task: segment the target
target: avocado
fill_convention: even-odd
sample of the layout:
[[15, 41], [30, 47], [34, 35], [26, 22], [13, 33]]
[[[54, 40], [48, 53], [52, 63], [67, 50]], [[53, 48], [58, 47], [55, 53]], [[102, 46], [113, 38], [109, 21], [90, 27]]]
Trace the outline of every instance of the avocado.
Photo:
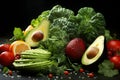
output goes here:
[[99, 63], [103, 61], [101, 60], [105, 60], [101, 58], [105, 57], [105, 51], [104, 53], [105, 47], [104, 45], [105, 41], [105, 37], [102, 35], [101, 35], [97, 37], [94, 41], [87, 49], [83, 55], [81, 59], [81, 61], [82, 65], [88, 69], [89, 68], [91, 69], [89, 70], [94, 69], [94, 70], [97, 69]]
[[38, 27], [36, 27], [29, 32], [28, 31], [28, 35], [27, 33], [25, 37], [25, 42], [26, 42], [32, 47], [36, 47], [40, 44], [39, 43], [41, 40], [44, 41], [48, 38], [48, 36], [50, 21], [48, 19], [44, 19], [44, 21], [43, 19]]

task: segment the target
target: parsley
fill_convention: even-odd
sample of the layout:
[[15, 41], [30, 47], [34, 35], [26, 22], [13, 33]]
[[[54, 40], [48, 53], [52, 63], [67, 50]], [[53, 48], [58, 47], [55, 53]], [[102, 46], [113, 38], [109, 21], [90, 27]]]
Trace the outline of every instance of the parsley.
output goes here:
[[24, 40], [24, 35], [22, 29], [18, 27], [15, 27], [13, 33], [13, 37], [9, 40], [11, 41], [20, 40]]
[[114, 69], [114, 64], [112, 63], [108, 60], [104, 60], [101, 64], [98, 65], [98, 69], [99, 67], [98, 73], [102, 74], [107, 77], [112, 77], [119, 74], [119, 71], [116, 69]]

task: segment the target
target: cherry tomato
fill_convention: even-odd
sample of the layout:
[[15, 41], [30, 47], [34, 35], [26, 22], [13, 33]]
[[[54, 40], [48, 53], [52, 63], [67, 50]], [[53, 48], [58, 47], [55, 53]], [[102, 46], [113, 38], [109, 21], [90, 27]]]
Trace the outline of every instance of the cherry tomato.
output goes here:
[[51, 73], [49, 73], [48, 76], [49, 78], [53, 78], [53, 74]]
[[0, 56], [0, 64], [4, 66], [8, 66], [12, 64], [15, 59], [14, 54], [12, 52], [8, 51], [5, 51], [1, 53]]
[[6, 43], [4, 44], [0, 44], [0, 53], [4, 51], [9, 51], [10, 44]]
[[113, 66], [117, 69], [120, 69], [120, 56], [118, 55], [116, 55], [112, 57], [111, 56], [110, 61], [115, 65]]
[[79, 70], [81, 73], [85, 71], [84, 70], [83, 68], [79, 68], [81, 69]]
[[94, 73], [92, 72], [87, 74], [89, 76], [87, 77], [93, 78], [94, 77]]
[[106, 46], [108, 51], [111, 51], [117, 53], [115, 52], [120, 51], [120, 40], [111, 40], [107, 42]]
[[20, 54], [16, 54], [15, 56], [15, 60], [22, 58], [21, 57], [21, 55]]
[[8, 70], [8, 75], [12, 76], [13, 73], [12, 70]]
[[64, 74], [67, 75], [69, 74], [69, 71], [65, 70], [67, 71], [64, 71]]

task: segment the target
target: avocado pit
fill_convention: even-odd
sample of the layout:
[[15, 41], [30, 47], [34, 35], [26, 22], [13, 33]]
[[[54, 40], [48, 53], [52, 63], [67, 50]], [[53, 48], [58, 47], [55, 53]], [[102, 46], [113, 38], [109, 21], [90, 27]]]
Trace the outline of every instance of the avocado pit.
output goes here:
[[34, 32], [32, 36], [32, 40], [35, 42], [37, 42], [43, 39], [43, 35], [44, 36], [42, 31], [39, 30], [39, 31]]
[[100, 50], [96, 47], [92, 47], [88, 53], [87, 54], [88, 59], [91, 59], [95, 57], [99, 51]]

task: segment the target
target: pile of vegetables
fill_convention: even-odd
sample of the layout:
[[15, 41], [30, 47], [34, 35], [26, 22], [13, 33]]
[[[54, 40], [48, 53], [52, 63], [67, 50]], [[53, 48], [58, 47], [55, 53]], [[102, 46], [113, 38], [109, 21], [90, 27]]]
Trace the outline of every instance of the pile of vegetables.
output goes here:
[[[59, 5], [56, 5], [50, 10], [43, 11], [37, 18], [31, 20], [31, 21], [30, 25], [34, 28], [39, 26], [42, 20], [46, 18], [47, 19], [50, 21], [49, 31], [48, 36], [50, 37], [44, 41], [40, 41], [39, 46], [38, 45], [35, 49], [27, 50], [21, 53], [19, 59], [14, 60], [13, 64], [15, 68], [19, 70], [23, 70], [32, 71], [45, 74], [52, 73], [58, 75], [63, 74], [64, 71], [69, 69], [77, 71], [83, 66], [80, 64], [80, 60], [82, 55], [86, 49], [99, 35], [103, 35], [106, 37], [107, 45], [107, 50], [108, 55], [107, 62], [100, 63], [98, 73], [100, 73], [108, 76], [111, 77], [118, 74], [118, 71], [120, 68], [120, 63], [116, 62], [119, 61], [120, 61], [120, 57], [118, 53], [119, 53], [120, 47], [120, 41], [115, 41], [107, 42], [110, 40], [114, 40], [114, 38], [110, 35], [110, 31], [105, 28], [106, 27], [106, 23], [104, 17], [100, 12], [96, 12], [92, 7], [84, 7], [79, 9], [77, 14], [76, 14], [71, 10], [63, 7]], [[26, 36], [24, 35], [23, 30], [19, 27], [15, 27], [14, 31], [13, 32], [13, 37], [9, 40], [12, 42], [16, 41], [17, 40], [22, 40], [24, 41]], [[108, 73], [104, 73], [104, 71], [108, 70], [109, 71], [114, 69], [114, 64], [117, 69], [117, 70], [113, 71], [113, 75], [108, 75]], [[2, 50], [0, 47], [0, 53], [1, 51], [0, 57], [2, 54]], [[71, 48], [75, 48], [74, 49], [70, 51]], [[81, 43], [80, 45], [75, 43]], [[105, 65], [109, 65], [110, 66], [105, 66]], [[113, 44], [116, 43], [116, 45]], [[2, 63], [1, 61], [0, 64]], [[68, 45], [69, 43], [69, 47]], [[0, 58], [1, 60], [1, 56]]]
[[27, 50], [21, 53], [21, 58], [16, 60], [15, 61], [13, 64], [16, 68], [17, 69], [21, 70], [19, 69], [29, 72], [30, 71], [31, 72], [32, 71], [33, 73], [36, 72], [34, 73], [39, 72], [45, 73], [49, 72], [46, 70], [50, 70], [48, 69], [53, 66], [57, 66], [58, 64], [54, 61], [49, 60], [51, 56], [51, 53], [49, 51], [41, 49], [30, 49], [32, 50]]

